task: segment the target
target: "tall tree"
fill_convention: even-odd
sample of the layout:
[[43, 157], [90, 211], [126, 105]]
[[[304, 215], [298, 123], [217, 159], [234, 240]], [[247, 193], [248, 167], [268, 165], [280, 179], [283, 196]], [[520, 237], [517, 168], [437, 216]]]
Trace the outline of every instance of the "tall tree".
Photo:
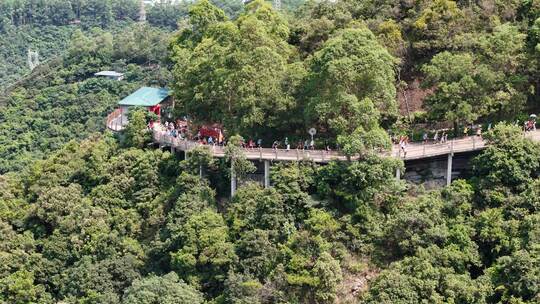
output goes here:
[[126, 137], [125, 142], [127, 146], [142, 148], [145, 144], [149, 142], [151, 138], [151, 135], [147, 128], [147, 117], [146, 119], [147, 111], [144, 109], [132, 109], [129, 114], [129, 122], [125, 130]]
[[430, 115], [436, 119], [444, 119], [457, 124], [470, 123], [480, 118], [500, 119], [513, 119], [522, 110], [526, 100], [525, 85], [527, 79], [523, 73], [524, 58], [523, 53], [525, 36], [518, 31], [516, 27], [508, 25], [502, 25], [495, 28], [493, 33], [482, 36], [472, 43], [477, 49], [475, 53], [471, 52], [459, 53], [442, 52], [433, 57], [430, 62], [422, 67], [422, 72], [426, 75], [424, 86], [434, 88], [433, 94], [427, 97], [426, 104]]
[[484, 65], [478, 63], [472, 54], [453, 54], [449, 52], [443, 52], [436, 55], [428, 65], [423, 66], [423, 71], [426, 75], [426, 81], [424, 85], [429, 86], [431, 85], [436, 86], [435, 92], [427, 98], [426, 102], [431, 115], [436, 118], [443, 119], [453, 122], [455, 125], [472, 122], [488, 112], [489, 100], [486, 100], [485, 87], [484, 85], [488, 79], [493, 78], [493, 73]]
[[311, 62], [309, 83], [308, 88], [310, 96], [307, 107], [307, 118], [332, 138], [339, 135], [338, 141], [343, 145], [345, 153], [352, 154], [367, 151], [376, 147], [388, 148], [389, 141], [385, 133], [379, 126], [382, 110], [385, 119], [397, 115], [395, 80], [395, 75], [393, 70], [394, 60], [387, 50], [377, 42], [376, 38], [370, 30], [364, 27], [343, 30], [324, 44], [321, 50], [315, 53]]
[[224, 221], [221, 215], [210, 209], [207, 209], [200, 213], [192, 215], [185, 224], [180, 234], [180, 239], [181, 249], [175, 252], [171, 252], [171, 264], [172, 268], [179, 272], [183, 278], [194, 284], [200, 284], [203, 290], [213, 295], [217, 295], [223, 287], [222, 285], [230, 268], [237, 259], [233, 245], [229, 240], [229, 230]]
[[490, 144], [484, 152], [473, 160], [473, 172], [482, 184], [483, 190], [496, 189], [500, 187], [507, 187], [512, 190], [520, 190], [524, 188], [540, 175], [540, 145], [532, 140], [523, 137], [520, 128], [512, 125], [498, 124], [486, 137]]
[[293, 96], [304, 74], [302, 66], [297, 64], [289, 64], [293, 52], [287, 41], [288, 27], [284, 19], [267, 4], [261, 1], [254, 1], [247, 5], [245, 11], [234, 22], [226, 21], [222, 11], [204, 1], [194, 6], [190, 13], [190, 22], [192, 29], [184, 30], [173, 44], [175, 68], [175, 94], [178, 99], [179, 113], [188, 114], [198, 121], [223, 123], [227, 131], [254, 135], [292, 128], [287, 122], [298, 122], [302, 119], [293, 115], [296, 105]]
[[178, 276], [174, 273], [170, 273], [161, 277], [153, 275], [133, 282], [132, 286], [126, 290], [122, 302], [124, 304], [153, 304], [157, 303], [170, 304], [198, 304], [205, 303], [201, 293], [178, 278]]

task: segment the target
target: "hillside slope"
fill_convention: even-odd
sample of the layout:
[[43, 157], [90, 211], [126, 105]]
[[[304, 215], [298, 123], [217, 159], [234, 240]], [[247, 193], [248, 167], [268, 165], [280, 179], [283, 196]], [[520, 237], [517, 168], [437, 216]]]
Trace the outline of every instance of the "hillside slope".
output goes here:
[[[66, 55], [38, 68], [22, 83], [11, 89], [8, 95], [1, 98], [0, 118], [0, 173], [20, 169], [35, 159], [42, 158], [50, 152], [58, 149], [71, 139], [82, 139], [95, 132], [100, 132], [105, 130], [104, 119], [114, 108], [118, 101], [142, 85], [166, 86], [168, 79], [168, 71], [160, 66], [161, 59], [166, 57], [167, 33], [149, 26], [134, 25], [114, 36], [108, 32], [94, 31], [93, 36], [86, 36], [80, 31], [75, 31]], [[94, 78], [93, 73], [106, 69], [116, 69], [126, 73], [126, 80], [121, 82]]]

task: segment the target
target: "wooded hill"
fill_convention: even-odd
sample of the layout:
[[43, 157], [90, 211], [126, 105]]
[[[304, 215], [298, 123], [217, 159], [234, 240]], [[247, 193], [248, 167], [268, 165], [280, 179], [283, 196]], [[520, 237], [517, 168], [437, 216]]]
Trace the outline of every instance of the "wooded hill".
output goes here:
[[[539, 303], [540, 299], [540, 145], [522, 137], [520, 128], [508, 123], [496, 124], [485, 137], [491, 145], [472, 161], [472, 179], [454, 181], [449, 187], [431, 191], [395, 179], [395, 169], [404, 170], [401, 160], [377, 157], [372, 151], [389, 146], [388, 132], [410, 132], [410, 120], [397, 111], [396, 93], [408, 87], [402, 82], [418, 78], [433, 92], [425, 101], [425, 112], [414, 119], [464, 124], [474, 121], [514, 120], [535, 104], [537, 96], [537, 30], [540, 4], [534, 1], [365, 1], [309, 2], [292, 13], [274, 11], [269, 4], [254, 0], [234, 16], [203, 0], [192, 6], [175, 34], [138, 23], [116, 33], [101, 29], [75, 30], [65, 56], [35, 71], [34, 76], [10, 91], [0, 112], [0, 256], [0, 303], [404, 303]], [[335, 162], [322, 166], [301, 162], [273, 164], [270, 189], [252, 183], [243, 184], [231, 200], [227, 188], [232, 158], [241, 177], [252, 169], [242, 158], [238, 135], [229, 137], [228, 158], [215, 161], [205, 149], [196, 149], [186, 162], [177, 155], [148, 146], [145, 111], [132, 111], [131, 122], [123, 134], [102, 133], [103, 119], [119, 99], [141, 85], [169, 85], [175, 92], [178, 115], [188, 114], [197, 122], [222, 122], [229, 133], [270, 138], [301, 136], [307, 126], [315, 125], [326, 140], [337, 140], [346, 153], [362, 154], [360, 161]], [[96, 79], [91, 75], [102, 68], [127, 72], [124, 82]]]

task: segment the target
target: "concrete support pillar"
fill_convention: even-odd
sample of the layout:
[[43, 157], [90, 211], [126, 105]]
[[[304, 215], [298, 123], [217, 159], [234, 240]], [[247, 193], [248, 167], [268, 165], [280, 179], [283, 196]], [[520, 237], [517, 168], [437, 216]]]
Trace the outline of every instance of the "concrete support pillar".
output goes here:
[[237, 187], [236, 182], [237, 184], [236, 175], [234, 169], [234, 161], [232, 161], [231, 164], [231, 199], [234, 195]]
[[446, 180], [446, 184], [447, 186], [451, 184], [452, 178], [452, 165], [453, 153], [449, 153], [448, 155], [447, 162], [447, 167]]
[[270, 186], [270, 178], [269, 174], [270, 166], [270, 161], [268, 160], [264, 160], [264, 186], [265, 188], [269, 188]]
[[401, 177], [401, 175], [400, 168], [397, 168], [396, 171], [396, 180], [397, 180], [399, 181]]
[[175, 147], [171, 145], [170, 150], [171, 154], [175, 154]]

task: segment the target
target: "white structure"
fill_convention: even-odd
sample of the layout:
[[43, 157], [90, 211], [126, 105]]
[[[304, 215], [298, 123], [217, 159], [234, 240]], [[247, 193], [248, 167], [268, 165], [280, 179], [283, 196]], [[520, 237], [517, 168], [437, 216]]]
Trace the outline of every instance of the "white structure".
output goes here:
[[145, 22], [146, 20], [146, 11], [145, 6], [148, 4], [147, 1], [142, 0], [140, 1], [139, 16], [139, 22]]
[[40, 63], [38, 51], [33, 51], [30, 49], [28, 49], [27, 58], [27, 62], [28, 66], [31, 71], [35, 69]]
[[94, 76], [100, 77], [104, 77], [115, 80], [119, 81], [124, 79], [124, 75], [125, 74], [114, 71], [101, 71], [99, 72], [94, 74]]
[[[164, 3], [172, 4], [178, 4], [182, 2], [183, 2], [183, 0], [143, 0], [143, 3], [146, 5], [166, 4]], [[186, 2], [193, 2], [191, 1], [184, 1]]]

